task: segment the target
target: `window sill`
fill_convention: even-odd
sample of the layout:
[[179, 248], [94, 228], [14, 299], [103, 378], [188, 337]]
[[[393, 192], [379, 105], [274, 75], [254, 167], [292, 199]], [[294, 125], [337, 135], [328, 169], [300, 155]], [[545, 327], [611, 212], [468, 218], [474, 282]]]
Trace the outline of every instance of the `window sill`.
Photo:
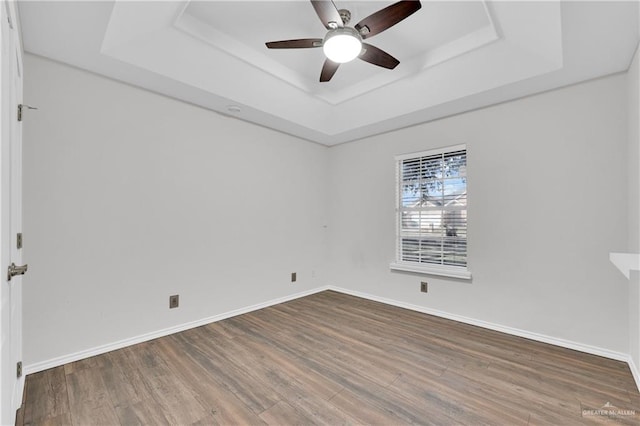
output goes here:
[[442, 267], [418, 265], [394, 262], [390, 264], [390, 270], [410, 272], [428, 275], [433, 275], [470, 280], [472, 276], [470, 271], [465, 268], [451, 267]]

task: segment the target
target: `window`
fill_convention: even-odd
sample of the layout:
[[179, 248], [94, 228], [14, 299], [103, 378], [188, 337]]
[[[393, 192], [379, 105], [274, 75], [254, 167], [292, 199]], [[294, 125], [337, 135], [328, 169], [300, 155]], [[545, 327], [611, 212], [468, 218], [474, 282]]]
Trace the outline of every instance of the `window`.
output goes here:
[[467, 186], [466, 167], [467, 163], [466, 146], [460, 145], [452, 147], [405, 155], [396, 157], [397, 167], [397, 253], [395, 262], [391, 264], [391, 269], [464, 278], [471, 278], [467, 265]]

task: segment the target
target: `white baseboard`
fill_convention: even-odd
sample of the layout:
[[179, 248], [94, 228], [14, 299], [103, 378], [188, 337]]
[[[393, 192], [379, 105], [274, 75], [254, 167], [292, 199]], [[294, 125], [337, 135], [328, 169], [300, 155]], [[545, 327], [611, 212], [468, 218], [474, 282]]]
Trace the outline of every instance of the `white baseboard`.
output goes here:
[[115, 342], [84, 350], [48, 360], [24, 366], [24, 371], [26, 375], [42, 371], [72, 362], [102, 354], [136, 344], [208, 324], [268, 307], [327, 290], [329, 286], [325, 286], [271, 300], [209, 317], [160, 330], [129, 338]]
[[640, 371], [631, 356], [629, 356], [627, 362], [628, 364], [638, 389], [640, 392]]
[[533, 340], [604, 357], [620, 361], [628, 362], [630, 358], [628, 354], [563, 339], [497, 324], [445, 312], [408, 303], [334, 286], [328, 286], [328, 289], [350, 295], [395, 306], [460, 322]]
[[111, 343], [25, 366], [25, 374], [30, 374], [122, 348], [222, 320], [324, 291], [330, 290], [419, 312], [521, 337], [616, 360], [628, 363], [637, 386], [640, 391], [640, 372], [629, 354], [613, 351], [598, 347], [506, 326], [475, 319], [395, 300], [335, 286], [328, 285], [283, 297], [209, 317]]

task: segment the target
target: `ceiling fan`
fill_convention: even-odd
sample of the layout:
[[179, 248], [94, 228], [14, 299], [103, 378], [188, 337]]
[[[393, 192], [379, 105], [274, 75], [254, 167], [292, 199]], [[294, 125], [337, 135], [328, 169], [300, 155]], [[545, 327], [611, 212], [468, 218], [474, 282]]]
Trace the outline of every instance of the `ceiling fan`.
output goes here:
[[268, 49], [315, 48], [322, 47], [326, 57], [320, 76], [320, 82], [327, 82], [332, 78], [341, 63], [345, 63], [357, 58], [378, 66], [393, 70], [399, 63], [397, 59], [380, 49], [361, 40], [373, 37], [403, 20], [417, 11], [421, 8], [421, 2], [416, 0], [399, 1], [370, 15], [359, 22], [353, 27], [348, 27], [351, 17], [350, 11], [343, 9], [338, 10], [332, 0], [311, 0], [312, 5], [321, 21], [328, 31], [323, 40], [319, 38], [297, 39], [269, 42], [265, 43]]

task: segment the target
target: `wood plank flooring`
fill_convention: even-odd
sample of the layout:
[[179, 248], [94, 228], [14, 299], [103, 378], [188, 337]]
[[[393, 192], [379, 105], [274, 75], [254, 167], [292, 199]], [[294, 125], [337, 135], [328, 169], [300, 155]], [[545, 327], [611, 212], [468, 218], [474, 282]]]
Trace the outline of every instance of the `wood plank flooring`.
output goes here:
[[[160, 425], [251, 425], [364, 424], [387, 425], [410, 424], [484, 424], [507, 425], [640, 424], [640, 397], [627, 364], [328, 291], [27, 376], [26, 397], [18, 417], [18, 425]], [[635, 410], [636, 415], [586, 415], [608, 403], [620, 410]]]

